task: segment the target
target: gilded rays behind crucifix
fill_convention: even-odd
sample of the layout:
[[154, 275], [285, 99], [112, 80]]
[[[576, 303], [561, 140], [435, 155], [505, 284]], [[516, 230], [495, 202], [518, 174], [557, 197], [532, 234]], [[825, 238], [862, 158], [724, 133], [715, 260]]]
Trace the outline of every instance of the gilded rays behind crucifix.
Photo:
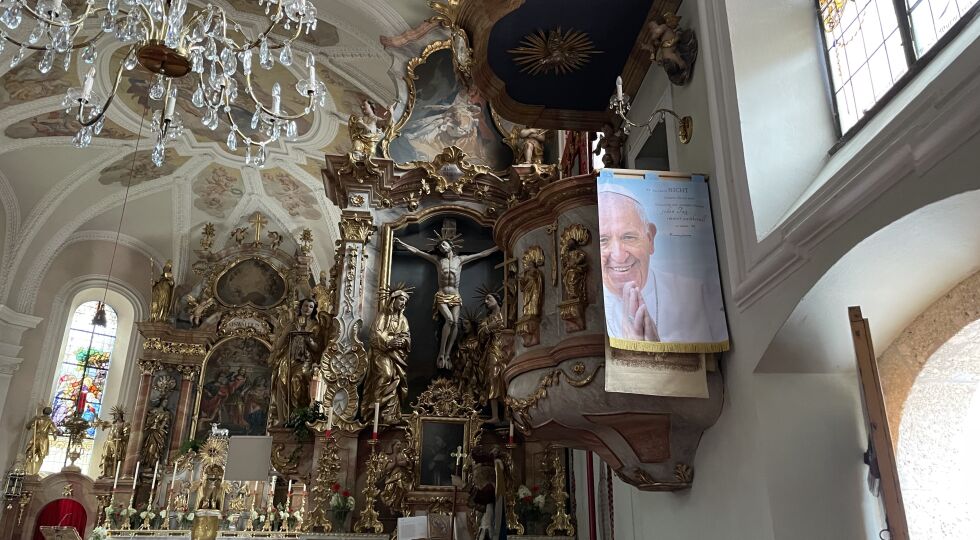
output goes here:
[[519, 47], [508, 50], [514, 57], [515, 62], [522, 72], [534, 75], [554, 73], [560, 76], [579, 69], [590, 61], [590, 56], [602, 52], [596, 50], [591, 39], [586, 33], [572, 29], [564, 31], [559, 27], [547, 32], [540, 30], [523, 38]]

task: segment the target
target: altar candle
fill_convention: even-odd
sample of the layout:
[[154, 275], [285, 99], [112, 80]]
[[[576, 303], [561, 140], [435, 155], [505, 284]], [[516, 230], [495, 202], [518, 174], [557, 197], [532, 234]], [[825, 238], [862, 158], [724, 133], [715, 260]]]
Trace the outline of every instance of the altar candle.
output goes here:
[[158, 471], [159, 465], [159, 460], [158, 460], [155, 465], [153, 477], [151, 483], [150, 497], [152, 498], [152, 495], [155, 488], [155, 484], [157, 480]]
[[380, 406], [379, 402], [374, 402], [374, 415], [373, 426], [372, 439], [378, 439], [379, 415]]
[[170, 489], [171, 494], [175, 488], [176, 477], [177, 469], [177, 465], [175, 461], [174, 465], [171, 484]]
[[119, 478], [121, 464], [122, 462], [123, 461], [119, 460], [118, 459], [115, 472], [115, 476], [113, 486], [113, 491], [115, 491], [117, 487]]
[[512, 420], [509, 424], [509, 439], [508, 437], [509, 444], [514, 444], [514, 428]]
[[136, 467], [133, 478], [133, 482], [132, 489], [135, 491], [139, 474], [140, 466], [140, 462], [138, 461], [136, 465]]
[[330, 409], [329, 407], [328, 417], [328, 421], [326, 431], [326, 435], [329, 436], [332, 430], [333, 424], [333, 415], [334, 411], [332, 405], [332, 403]]
[[623, 81], [621, 76], [617, 76], [616, 82], [617, 100], [623, 101]]

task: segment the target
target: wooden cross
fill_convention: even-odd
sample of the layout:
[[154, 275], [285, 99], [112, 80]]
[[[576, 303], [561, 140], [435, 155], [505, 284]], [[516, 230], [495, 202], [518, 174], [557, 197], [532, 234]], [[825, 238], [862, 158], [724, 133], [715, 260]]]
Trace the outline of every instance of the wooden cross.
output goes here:
[[254, 245], [258, 246], [262, 245], [261, 238], [261, 232], [264, 225], [268, 224], [268, 220], [267, 220], [258, 212], [256, 212], [250, 221], [255, 231], [255, 240]]

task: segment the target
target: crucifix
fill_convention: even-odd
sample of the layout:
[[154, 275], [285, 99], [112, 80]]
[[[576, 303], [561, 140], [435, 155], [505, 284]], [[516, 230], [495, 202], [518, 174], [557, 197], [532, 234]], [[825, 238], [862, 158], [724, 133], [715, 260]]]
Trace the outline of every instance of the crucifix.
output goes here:
[[257, 247], [262, 245], [261, 239], [261, 232], [264, 225], [268, 224], [268, 220], [267, 220], [258, 212], [256, 212], [250, 221], [252, 225], [255, 232], [255, 240], [253, 246]]
[[450, 456], [456, 458], [456, 470], [458, 471], [460, 467], [461, 460], [465, 455], [462, 450], [462, 446], [457, 446], [456, 451], [450, 454]]

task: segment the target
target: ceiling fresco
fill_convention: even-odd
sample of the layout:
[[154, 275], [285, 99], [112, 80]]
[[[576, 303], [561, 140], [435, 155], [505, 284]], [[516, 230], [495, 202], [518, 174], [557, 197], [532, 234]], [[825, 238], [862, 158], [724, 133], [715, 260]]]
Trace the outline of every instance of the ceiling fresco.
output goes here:
[[277, 168], [263, 170], [261, 176], [263, 187], [267, 195], [275, 199], [287, 214], [294, 218], [299, 217], [310, 220], [318, 220], [322, 218], [322, 214], [316, 207], [316, 200], [310, 188], [298, 181], [286, 171]]
[[37, 69], [37, 59], [33, 56], [27, 56], [19, 64], [5, 73], [0, 80], [0, 109], [44, 98], [55, 96], [62, 96], [71, 86], [79, 86], [79, 79], [74, 70], [65, 71], [57, 67], [53, 68], [48, 74], [42, 74]]
[[151, 149], [137, 151], [135, 161], [132, 151], [102, 169], [97, 180], [104, 185], [118, 184], [124, 187], [128, 185], [132, 186], [164, 176], [170, 175], [188, 161], [188, 157], [179, 155], [175, 150], [168, 148], [165, 155], [166, 161], [161, 167], [156, 167], [151, 160]]
[[199, 174], [193, 182], [192, 189], [194, 196], [194, 207], [211, 217], [222, 220], [226, 219], [238, 203], [245, 190], [243, 182], [239, 171], [220, 165], [210, 165]]
[[[43, 113], [37, 116], [21, 120], [6, 127], [4, 134], [11, 139], [27, 139], [49, 137], [73, 137], [81, 127], [80, 123], [73, 117], [67, 116], [60, 110]], [[135, 138], [135, 134], [123, 128], [111, 120], [106, 121], [98, 137], [108, 139], [118, 139], [122, 140]]]

